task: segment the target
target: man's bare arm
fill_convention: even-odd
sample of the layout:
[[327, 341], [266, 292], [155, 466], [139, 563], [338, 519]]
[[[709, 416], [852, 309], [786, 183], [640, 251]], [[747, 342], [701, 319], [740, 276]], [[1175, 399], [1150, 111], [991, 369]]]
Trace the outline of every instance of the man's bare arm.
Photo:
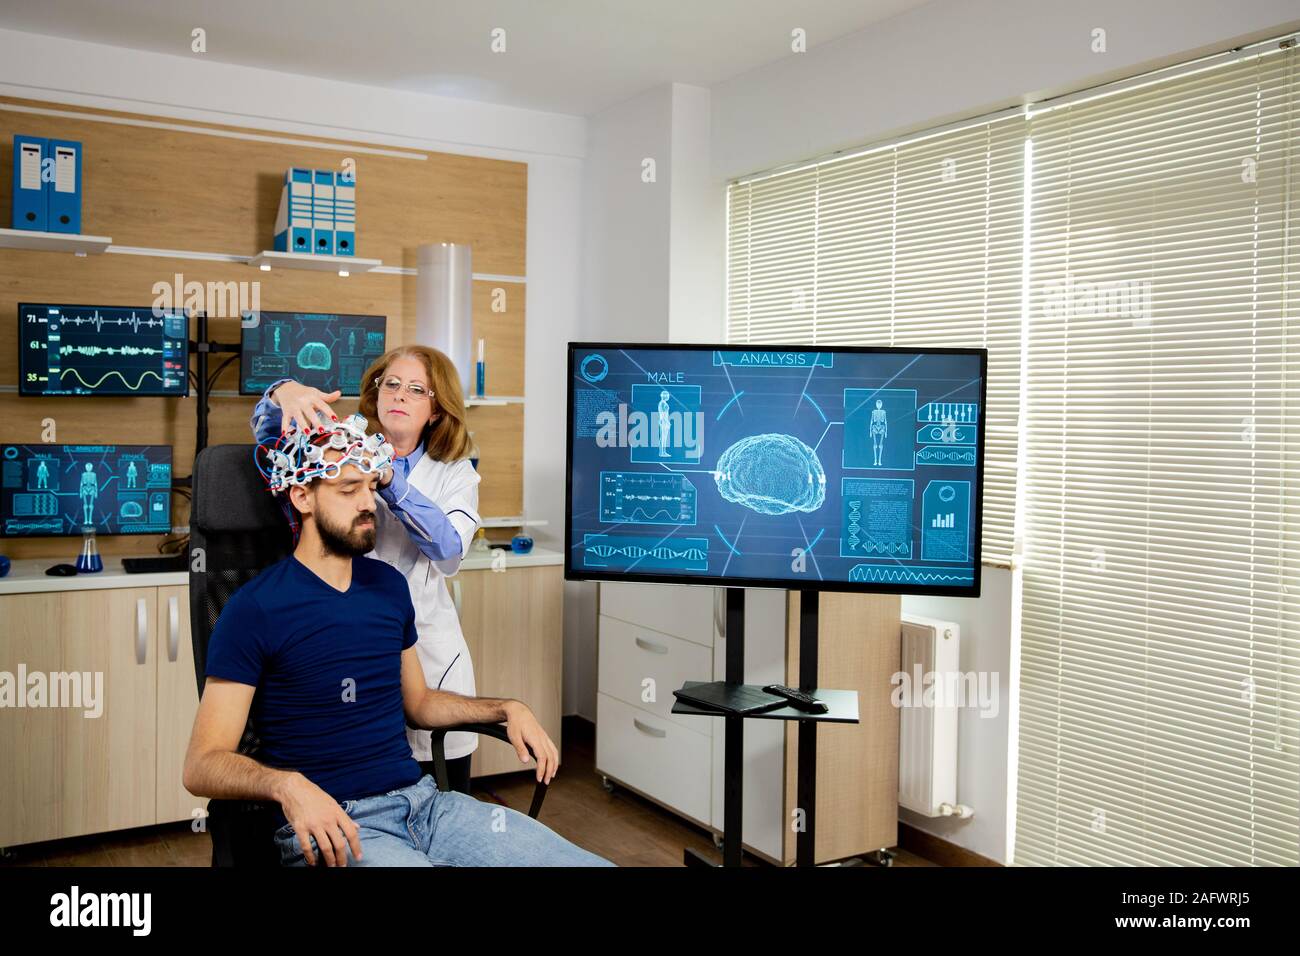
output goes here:
[[280, 792], [294, 773], [264, 766], [251, 758], [236, 752], [246, 724], [255, 687], [211, 676], [206, 682], [186, 756], [183, 772], [183, 785], [192, 795], [223, 799], [280, 800]]
[[334, 799], [300, 773], [266, 767], [250, 757], [237, 753], [255, 690], [252, 686], [210, 676], [206, 681], [183, 770], [183, 786], [194, 795], [223, 799], [272, 800], [279, 803], [286, 819], [293, 827], [300, 848], [309, 866], [316, 864], [313, 837], [326, 866], [346, 866], [348, 848], [356, 860], [362, 857], [358, 828]]
[[401, 680], [404, 710], [409, 724], [426, 729], [452, 727], [466, 723], [505, 723], [507, 735], [522, 763], [527, 763], [532, 755], [537, 759], [537, 780], [549, 783], [558, 769], [560, 760], [558, 749], [527, 706], [518, 700], [469, 697], [427, 687], [415, 647], [402, 651]]

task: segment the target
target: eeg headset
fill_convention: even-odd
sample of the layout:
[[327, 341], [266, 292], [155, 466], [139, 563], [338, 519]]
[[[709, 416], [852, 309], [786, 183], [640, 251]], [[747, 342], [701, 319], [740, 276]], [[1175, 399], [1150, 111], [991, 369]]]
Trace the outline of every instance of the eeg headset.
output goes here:
[[[296, 425], [288, 433], [258, 445], [255, 451], [255, 459], [259, 471], [267, 482], [267, 488], [280, 499], [296, 538], [299, 530], [299, 522], [288, 500], [288, 490], [294, 485], [306, 485], [318, 478], [332, 479], [337, 477], [345, 465], [352, 464], [365, 474], [379, 472], [391, 465], [394, 455], [394, 448], [381, 433], [366, 435], [367, 419], [359, 414], [353, 414], [341, 421], [323, 423], [324, 432], [303, 429]], [[325, 460], [324, 455], [327, 448], [341, 451], [343, 455], [333, 460]]]

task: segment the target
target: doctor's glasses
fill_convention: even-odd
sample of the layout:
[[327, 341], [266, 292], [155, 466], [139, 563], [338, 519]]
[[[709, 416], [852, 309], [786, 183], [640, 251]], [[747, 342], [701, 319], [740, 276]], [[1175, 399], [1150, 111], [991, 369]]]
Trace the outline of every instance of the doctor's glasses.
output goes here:
[[395, 394], [404, 387], [408, 395], [413, 399], [431, 398], [431, 389], [419, 382], [413, 381], [405, 383], [398, 377], [390, 375], [386, 377], [377, 377], [373, 380], [376, 387], [389, 394]]

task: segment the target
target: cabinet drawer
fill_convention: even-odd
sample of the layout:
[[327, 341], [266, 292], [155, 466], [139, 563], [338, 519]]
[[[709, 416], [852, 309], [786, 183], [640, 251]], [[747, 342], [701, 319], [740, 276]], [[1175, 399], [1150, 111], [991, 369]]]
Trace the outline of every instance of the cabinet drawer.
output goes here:
[[715, 588], [707, 586], [682, 585], [602, 583], [600, 587], [599, 613], [635, 625], [688, 640], [696, 644], [711, 648], [714, 642], [715, 616], [719, 611], [715, 604]]
[[[618, 700], [666, 719], [681, 723], [698, 733], [708, 733], [708, 722], [696, 717], [670, 714], [675, 699], [672, 692], [688, 680], [710, 680], [712, 671], [711, 651], [697, 644], [602, 615], [599, 619], [599, 665], [598, 690]], [[654, 681], [655, 698], [653, 702], [643, 700], [642, 682], [648, 678]]]
[[597, 698], [597, 724], [596, 763], [598, 771], [631, 787], [703, 825], [708, 826], [711, 798], [711, 740], [705, 734], [686, 729], [675, 722], [662, 719], [599, 692]]

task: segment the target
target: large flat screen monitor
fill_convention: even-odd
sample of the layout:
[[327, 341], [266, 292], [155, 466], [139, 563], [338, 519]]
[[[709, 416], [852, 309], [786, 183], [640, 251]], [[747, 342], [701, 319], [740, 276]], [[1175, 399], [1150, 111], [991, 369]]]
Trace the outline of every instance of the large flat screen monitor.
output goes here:
[[103, 534], [157, 534], [171, 531], [172, 448], [168, 446], [110, 445], [0, 444], [0, 537], [78, 535], [86, 525]]
[[188, 392], [188, 325], [185, 310], [156, 311], [148, 306], [138, 308], [24, 303], [18, 306], [19, 388], [22, 395], [59, 396], [186, 396]]
[[327, 392], [337, 389], [347, 396], [359, 396], [361, 375], [368, 366], [385, 351], [386, 316], [352, 315], [262, 311], [245, 315], [241, 322], [240, 389], [242, 394], [260, 394], [276, 380], [289, 378]]
[[711, 584], [728, 586], [978, 596], [980, 583], [980, 544], [987, 352], [981, 349], [838, 348], [570, 343], [568, 359], [568, 446], [565, 573], [567, 579]]

